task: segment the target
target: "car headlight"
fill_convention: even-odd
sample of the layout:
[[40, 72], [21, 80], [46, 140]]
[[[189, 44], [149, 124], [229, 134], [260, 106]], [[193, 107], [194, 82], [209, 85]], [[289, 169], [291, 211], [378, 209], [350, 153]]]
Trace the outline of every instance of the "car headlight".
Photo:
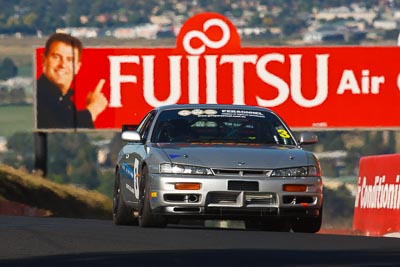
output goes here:
[[272, 171], [270, 176], [273, 177], [300, 177], [315, 176], [320, 177], [321, 175], [320, 170], [318, 166], [302, 166], [304, 167], [284, 168], [280, 169], [276, 169]]
[[198, 166], [186, 165], [179, 164], [163, 163], [164, 164], [160, 164], [160, 173], [177, 174], [181, 174], [202, 175], [213, 175], [213, 174], [210, 168], [202, 167]]

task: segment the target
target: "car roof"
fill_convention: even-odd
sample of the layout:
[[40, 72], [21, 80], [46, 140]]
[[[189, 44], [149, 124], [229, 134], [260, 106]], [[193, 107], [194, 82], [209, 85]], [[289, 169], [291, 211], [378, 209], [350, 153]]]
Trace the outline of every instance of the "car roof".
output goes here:
[[165, 105], [154, 108], [159, 111], [178, 109], [213, 109], [211, 108], [218, 109], [242, 109], [258, 111], [265, 111], [269, 112], [274, 113], [273, 111], [267, 108], [256, 106], [245, 105], [241, 105], [217, 104], [174, 104], [170, 105]]

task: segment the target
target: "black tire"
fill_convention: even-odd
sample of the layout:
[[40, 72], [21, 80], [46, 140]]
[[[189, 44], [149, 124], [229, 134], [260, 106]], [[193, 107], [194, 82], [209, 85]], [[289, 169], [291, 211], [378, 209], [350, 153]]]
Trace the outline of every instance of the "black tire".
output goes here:
[[166, 227], [166, 219], [159, 215], [154, 215], [151, 210], [150, 201], [150, 181], [147, 167], [144, 167], [142, 171], [140, 182], [139, 194], [138, 223], [140, 227]]
[[115, 225], [123, 225], [134, 224], [135, 221], [132, 215], [132, 210], [128, 207], [124, 203], [121, 191], [120, 184], [120, 177], [118, 172], [116, 172], [113, 195], [113, 221]]
[[315, 217], [305, 218], [299, 218], [293, 221], [292, 224], [292, 229], [294, 232], [311, 233], [316, 233], [320, 230], [322, 222], [322, 207], [320, 210], [319, 216]]

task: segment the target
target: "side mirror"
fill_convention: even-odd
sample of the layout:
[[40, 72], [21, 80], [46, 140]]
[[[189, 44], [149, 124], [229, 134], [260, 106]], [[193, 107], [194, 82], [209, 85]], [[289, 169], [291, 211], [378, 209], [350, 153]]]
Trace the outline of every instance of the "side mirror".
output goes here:
[[125, 124], [123, 125], [122, 126], [122, 132], [127, 131], [132, 131], [136, 130], [138, 125]]
[[300, 145], [314, 144], [318, 142], [318, 136], [316, 134], [312, 133], [301, 133], [298, 141]]
[[129, 131], [123, 131], [121, 135], [121, 139], [124, 141], [129, 142], [141, 142], [142, 139], [140, 135], [137, 131], [133, 131], [127, 130]]

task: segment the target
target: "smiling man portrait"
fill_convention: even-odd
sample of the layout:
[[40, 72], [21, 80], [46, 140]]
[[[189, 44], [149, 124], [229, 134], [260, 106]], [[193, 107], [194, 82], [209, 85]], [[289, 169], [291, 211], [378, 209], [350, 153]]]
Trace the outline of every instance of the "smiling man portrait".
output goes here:
[[83, 46], [79, 39], [68, 34], [62, 33], [54, 33], [48, 39], [46, 43], [43, 59], [43, 72], [37, 81], [36, 94], [37, 128], [41, 129], [52, 128], [94, 128], [93, 123], [101, 112], [106, 108], [108, 101], [101, 90], [106, 80], [101, 79], [94, 90], [87, 96], [86, 103], [86, 109], [78, 111], [72, 99], [74, 92], [74, 88], [72, 88], [73, 81], [81, 66], [81, 57]]

